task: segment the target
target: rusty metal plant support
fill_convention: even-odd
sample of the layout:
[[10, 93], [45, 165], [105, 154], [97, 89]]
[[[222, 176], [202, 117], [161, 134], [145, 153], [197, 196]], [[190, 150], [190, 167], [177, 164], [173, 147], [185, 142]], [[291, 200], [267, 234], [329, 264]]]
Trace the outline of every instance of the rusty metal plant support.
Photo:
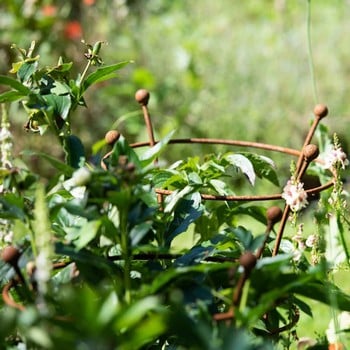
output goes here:
[[[217, 321], [225, 321], [230, 323], [234, 320], [235, 308], [239, 306], [244, 286], [256, 264], [257, 259], [261, 258], [270, 233], [275, 225], [280, 221], [272, 254], [274, 256], [278, 254], [285, 226], [291, 210], [289, 206], [285, 205], [283, 210], [276, 206], [270, 207], [267, 211], [267, 223], [264, 242], [255, 254], [248, 252], [243, 253], [239, 259], [212, 256], [202, 259], [207, 262], [231, 262], [240, 264], [234, 266], [234, 272], [238, 272], [238, 265], [243, 268], [232, 294], [232, 304], [227, 312], [218, 313], [213, 315], [213, 319]], [[167, 143], [171, 145], [180, 144], [202, 144], [223, 145], [259, 149], [286, 154], [297, 158], [296, 172], [295, 176], [297, 181], [301, 180], [311, 162], [323, 163], [321, 159], [317, 158], [318, 154], [317, 146], [310, 144], [316, 129], [321, 119], [329, 113], [327, 107], [323, 105], [317, 105], [314, 109], [315, 118], [308, 132], [301, 150], [297, 150], [280, 146], [256, 142], [210, 138], [188, 138], [172, 139]], [[160, 142], [155, 140], [154, 133], [148, 106], [150, 94], [147, 90], [141, 89], [136, 92], [135, 99], [140, 104], [143, 114], [149, 141], [130, 144], [132, 148], [151, 147]], [[234, 196], [214, 195], [202, 193], [200, 197], [204, 200], [221, 201], [261, 201], [282, 200], [282, 193], [259, 195], [248, 195]], [[3, 288], [2, 293], [3, 300], [7, 305], [22, 311], [26, 307], [17, 303], [10, 296], [10, 289], [14, 287], [19, 283], [24, 284], [26, 283], [19, 269], [14, 265], [17, 276], [9, 281]], [[147, 254], [139, 253], [131, 257], [135, 260], [167, 259], [172, 260], [182, 256], [178, 254]], [[315, 194], [334, 186], [335, 174], [332, 174], [333, 178], [325, 184], [306, 190], [307, 195]], [[298, 320], [299, 316], [298, 310], [294, 310], [293, 318], [290, 324], [272, 331], [271, 334], [276, 334], [293, 327]], [[164, 197], [170, 195], [174, 191], [157, 188], [156, 192], [160, 209], [163, 207]], [[111, 145], [119, 138], [120, 133], [114, 130], [109, 135], [107, 143]], [[108, 170], [104, 161], [113, 153], [110, 151], [102, 157], [101, 166], [104, 170]], [[53, 268], [63, 268], [71, 262], [55, 263]], [[122, 260], [123, 256], [108, 256], [108, 260], [115, 261]], [[154, 163], [158, 163], [157, 158]]]
[[[319, 153], [318, 146], [310, 144], [321, 119], [327, 116], [328, 110], [325, 105], [320, 104], [315, 106], [314, 111], [314, 120], [308, 132], [303, 144], [301, 151], [289, 148], [262, 143], [248, 141], [219, 139], [201, 138], [171, 139], [168, 144], [209, 144], [247, 147], [282, 153], [297, 157], [297, 161], [295, 179], [300, 182], [310, 163], [314, 161], [318, 163], [323, 164], [322, 160], [317, 158]], [[265, 240], [263, 244], [253, 257], [249, 257], [253, 259], [258, 259], [262, 256], [269, 234], [277, 221], [281, 220], [272, 254], [273, 257], [278, 254], [279, 249], [286, 223], [288, 219], [291, 209], [289, 205], [285, 204], [283, 212], [279, 209], [277, 217], [271, 221], [267, 216], [267, 224]], [[239, 261], [243, 268], [243, 272], [240, 276], [233, 294], [231, 307], [226, 313], [218, 313], [213, 316], [214, 320], [230, 322], [234, 319], [234, 308], [240, 304], [241, 297], [244, 285], [255, 265], [247, 267]], [[153, 131], [147, 106], [149, 95], [145, 90], [139, 90], [136, 95], [136, 100], [141, 104], [149, 137], [149, 142], [140, 142], [130, 145], [135, 148], [157, 144], [153, 137]], [[265, 201], [282, 199], [282, 193], [277, 194], [249, 196], [230, 196], [201, 194], [202, 200], [235, 201]], [[315, 194], [334, 186], [335, 174], [333, 174], [333, 179], [323, 185], [306, 190], [307, 195]], [[158, 197], [158, 203], [162, 208], [164, 196], [170, 195], [174, 191], [162, 189], [154, 189]], [[279, 333], [292, 327], [297, 321], [300, 313], [296, 312], [291, 324], [275, 330], [273, 333]], [[147, 96], [146, 102], [137, 96]], [[241, 257], [241, 258], [250, 253], [246, 252]]]
[[[246, 147], [259, 149], [286, 154], [293, 156], [298, 157], [296, 169], [296, 180], [300, 181], [302, 177], [305, 173], [309, 164], [313, 161], [323, 164], [322, 160], [317, 158], [318, 154], [318, 147], [310, 144], [318, 125], [323, 118], [327, 116], [328, 110], [324, 104], [315, 105], [314, 112], [314, 120], [305, 139], [301, 151], [289, 148], [268, 144], [256, 142], [237, 140], [232, 140], [212, 138], [195, 138], [173, 139], [169, 140], [168, 144], [205, 144], [222, 145]], [[155, 145], [158, 141], [154, 141], [154, 134], [147, 105], [149, 100], [150, 95], [148, 91], [141, 89], [136, 92], [135, 98], [141, 105], [144, 116], [147, 131], [149, 138], [149, 142], [141, 142], [130, 144], [134, 148], [149, 146]], [[232, 201], [266, 201], [282, 199], [282, 193], [266, 195], [229, 196], [219, 195], [200, 194], [203, 200]], [[274, 257], [278, 252], [283, 233], [290, 211], [290, 207], [285, 205], [273, 252]], [[333, 186], [334, 182], [334, 176], [333, 179], [325, 184], [306, 190], [307, 195], [316, 194]], [[158, 202], [161, 207], [165, 196], [169, 195], [174, 191], [162, 189], [154, 189], [158, 197]]]

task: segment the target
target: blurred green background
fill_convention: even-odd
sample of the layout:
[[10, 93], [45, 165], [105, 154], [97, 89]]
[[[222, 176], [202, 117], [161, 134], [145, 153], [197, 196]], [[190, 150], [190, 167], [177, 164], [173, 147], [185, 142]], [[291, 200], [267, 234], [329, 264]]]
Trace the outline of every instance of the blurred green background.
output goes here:
[[[176, 137], [202, 137], [250, 140], [297, 148], [301, 146], [311, 121], [313, 108], [316, 103], [326, 103], [331, 113], [324, 121], [331, 133], [337, 132], [346, 151], [349, 131], [350, 106], [348, 102], [350, 91], [350, 0], [311, 0], [311, 35], [315, 74], [319, 99], [315, 101], [309, 62], [308, 37], [307, 32], [308, 0], [219, 0], [72, 0], [1, 0], [0, 5], [0, 74], [8, 74], [12, 62], [16, 60], [16, 52], [9, 47], [14, 43], [26, 49], [34, 39], [37, 43], [37, 50], [43, 65], [54, 65], [61, 55], [65, 61], [74, 61], [76, 72], [81, 72], [86, 63], [82, 39], [91, 44], [98, 40], [107, 41], [101, 52], [104, 63], [110, 64], [126, 60], [135, 61], [120, 72], [118, 78], [88, 91], [86, 98], [88, 108], [81, 108], [73, 119], [73, 130], [85, 143], [89, 152], [93, 144], [104, 137], [105, 132], [115, 126], [132, 142], [147, 139], [140, 108], [134, 99], [135, 90], [145, 88], [151, 91], [150, 109], [157, 138], [165, 136], [170, 130], [177, 129]], [[25, 132], [23, 128], [26, 118], [19, 105], [13, 104], [9, 110], [15, 136], [15, 150], [36, 149], [59, 155], [61, 150], [52, 144], [50, 134], [43, 137]], [[320, 314], [313, 321], [306, 317], [299, 328], [300, 335], [314, 336], [315, 332], [322, 333], [327, 326], [330, 316], [325, 308], [320, 308]], [[173, 147], [168, 155], [169, 161], [218, 149], [187, 145]], [[32, 169], [39, 171], [43, 166], [39, 159], [32, 159]], [[288, 175], [290, 158], [283, 165]], [[344, 284], [343, 274], [340, 274], [340, 284]]]
[[[132, 141], [145, 139], [142, 117], [135, 101], [134, 94], [139, 87], [151, 90], [150, 108], [158, 138], [176, 127], [176, 137], [216, 137], [266, 142], [296, 148], [300, 146], [308, 128], [315, 102], [308, 58], [307, 23], [307, 0], [250, 0], [244, 1], [180, 0], [176, 1], [158, 0], [86, 0], [64, 1], [3, 0], [0, 5], [0, 44], [1, 74], [7, 74], [16, 53], [9, 48], [12, 42], [26, 49], [34, 39], [43, 64], [54, 65], [60, 56], [75, 62], [77, 72], [85, 65], [83, 38], [89, 44], [101, 39], [107, 42], [101, 53], [105, 65], [124, 60], [134, 60], [133, 64], [122, 70], [118, 78], [91, 91], [86, 98], [89, 109], [80, 109], [73, 123], [73, 130], [88, 146], [102, 138], [105, 132], [115, 124]], [[311, 0], [311, 34], [319, 101], [328, 105], [331, 114], [325, 121], [332, 133], [337, 131], [344, 143], [349, 127], [347, 120], [350, 114], [348, 103], [350, 67], [349, 51], [350, 23], [350, 2], [345, 0]], [[22, 126], [25, 120], [19, 107], [13, 106], [11, 117], [18, 127], [17, 134], [24, 136]], [[18, 149], [23, 148], [23, 142], [30, 147], [39, 147], [42, 142], [36, 134], [19, 138]], [[199, 147], [177, 147], [169, 158], [178, 159], [177, 154], [192, 155], [202, 151]]]

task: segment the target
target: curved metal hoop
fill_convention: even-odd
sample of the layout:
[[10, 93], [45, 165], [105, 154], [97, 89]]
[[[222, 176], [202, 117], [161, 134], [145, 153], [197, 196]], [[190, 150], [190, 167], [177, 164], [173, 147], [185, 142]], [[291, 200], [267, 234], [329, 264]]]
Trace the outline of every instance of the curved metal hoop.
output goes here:
[[[185, 138], [181, 139], [173, 139], [169, 140], [168, 144], [203, 144], [222, 145], [237, 146], [251, 148], [263, 149], [269, 151], [277, 152], [297, 157], [301, 156], [303, 152], [290, 148], [256, 142], [236, 140], [205, 138]], [[232, 196], [201, 194], [201, 198], [204, 200], [223, 201], [260, 201], [277, 200], [282, 199], [282, 193], [277, 193], [279, 194], [263, 195]], [[316, 194], [333, 186], [334, 182], [334, 178], [323, 185], [306, 190], [308, 195]], [[131, 144], [132, 148], [148, 147], [150, 146], [149, 142], [139, 142]], [[155, 189], [155, 192], [160, 195], [171, 195], [174, 191], [162, 189]], [[320, 164], [325, 164], [321, 159], [316, 158], [314, 161]]]

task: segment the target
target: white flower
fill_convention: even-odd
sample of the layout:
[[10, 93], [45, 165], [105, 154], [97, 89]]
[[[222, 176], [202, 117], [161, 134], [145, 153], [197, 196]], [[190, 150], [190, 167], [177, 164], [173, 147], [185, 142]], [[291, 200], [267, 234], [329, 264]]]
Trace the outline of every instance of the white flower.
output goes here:
[[299, 262], [301, 259], [303, 254], [303, 250], [301, 249], [295, 249], [293, 252], [293, 259], [295, 262]]
[[313, 248], [317, 242], [318, 240], [318, 238], [316, 234], [311, 234], [311, 236], [310, 234], [306, 240], [305, 245], [310, 248]]
[[342, 149], [341, 147], [335, 147], [330, 150], [326, 153], [324, 157], [325, 167], [327, 169], [334, 168], [337, 164], [341, 164], [340, 165], [343, 170], [349, 163], [349, 161], [346, 154]]
[[12, 139], [12, 135], [10, 131], [6, 128], [2, 128], [0, 131], [0, 142], [4, 142], [5, 141], [10, 140]]
[[307, 206], [308, 202], [307, 201], [307, 194], [303, 187], [303, 183], [298, 182], [294, 183], [290, 180], [289, 180], [283, 190], [282, 197], [284, 199], [285, 199], [287, 205], [289, 205], [292, 211], [298, 211]]
[[9, 243], [8, 244], [13, 242], [14, 235], [13, 231], [8, 231], [6, 235], [4, 235], [3, 240], [5, 243]]

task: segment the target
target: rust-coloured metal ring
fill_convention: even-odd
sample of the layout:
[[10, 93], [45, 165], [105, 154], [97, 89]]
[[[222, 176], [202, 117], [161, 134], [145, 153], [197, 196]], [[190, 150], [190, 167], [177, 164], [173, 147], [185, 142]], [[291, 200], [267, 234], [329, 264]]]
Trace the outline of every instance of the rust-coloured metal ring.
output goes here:
[[[169, 140], [169, 144], [203, 144], [224, 145], [246, 147], [261, 149], [286, 154], [297, 157], [301, 156], [302, 152], [291, 148], [256, 142], [235, 140], [204, 138], [185, 138], [181, 139], [173, 139]], [[265, 195], [245, 195], [237, 196], [231, 195], [227, 196], [221, 195], [201, 194], [201, 198], [204, 200], [225, 201], [265, 201], [282, 199], [282, 192], [277, 194]], [[307, 195], [318, 193], [333, 186], [334, 182], [334, 176], [333, 179], [323, 185], [306, 190]], [[149, 142], [138, 142], [130, 145], [132, 148], [148, 147], [150, 146]], [[155, 192], [160, 195], [170, 195], [174, 191], [157, 188]], [[322, 160], [317, 157], [314, 161], [320, 164], [325, 164]], [[104, 159], [111, 154], [109, 152], [103, 159]], [[155, 141], [156, 144], [159, 141]]]

